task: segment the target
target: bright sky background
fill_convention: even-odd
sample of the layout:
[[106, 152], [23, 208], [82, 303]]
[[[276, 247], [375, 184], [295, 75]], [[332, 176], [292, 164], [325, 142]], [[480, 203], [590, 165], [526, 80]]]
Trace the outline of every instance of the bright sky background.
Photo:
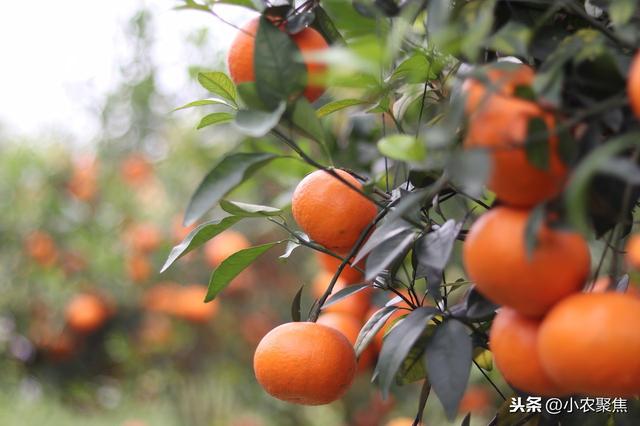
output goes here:
[[[153, 56], [160, 69], [159, 82], [160, 90], [166, 93], [177, 94], [196, 85], [187, 76], [185, 70], [189, 60], [189, 52], [184, 43], [186, 36], [195, 30], [207, 26], [216, 45], [213, 56], [226, 49], [235, 33], [234, 29], [220, 23], [214, 18], [201, 12], [172, 10], [177, 3], [171, 0], [120, 0], [98, 1], [76, 0], [30, 0], [26, 1], [0, 1], [0, 51], [2, 55], [0, 70], [0, 124], [4, 133], [13, 137], [46, 135], [53, 131], [68, 133], [81, 144], [93, 138], [98, 130], [97, 123], [88, 108], [118, 83], [117, 65], [129, 52], [123, 33], [124, 26], [131, 15], [145, 5], [155, 12], [156, 41]], [[218, 12], [232, 22], [241, 23], [248, 18], [244, 9], [223, 6]]]

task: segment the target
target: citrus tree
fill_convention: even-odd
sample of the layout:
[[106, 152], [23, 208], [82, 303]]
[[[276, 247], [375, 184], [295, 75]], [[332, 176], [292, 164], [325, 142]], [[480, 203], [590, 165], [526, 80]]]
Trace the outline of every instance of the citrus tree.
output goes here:
[[[314, 405], [329, 403], [343, 396], [364, 360], [378, 358], [371, 378], [386, 396], [395, 384], [422, 382], [413, 425], [421, 424], [425, 405], [433, 390], [450, 420], [455, 417], [473, 367], [488, 379], [493, 360], [517, 397], [531, 397], [542, 409], [518, 410], [511, 395], [500, 394], [506, 401], [491, 424], [587, 424], [629, 424], [637, 413], [636, 397], [640, 394], [640, 301], [633, 283], [633, 269], [640, 267], [637, 238], [631, 237], [640, 189], [640, 132], [640, 59], [634, 59], [640, 36], [640, 17], [636, 2], [627, 0], [575, 1], [471, 1], [317, 0], [272, 2], [255, 0], [184, 1], [177, 8], [201, 10], [228, 25], [216, 10], [223, 3], [255, 10], [257, 16], [238, 29], [228, 54], [228, 70], [201, 72], [196, 79], [212, 96], [183, 106], [208, 109], [197, 128], [228, 124], [247, 138], [219, 159], [197, 187], [186, 209], [184, 225], [194, 225], [216, 206], [226, 215], [200, 224], [172, 249], [163, 269], [241, 221], [258, 218], [282, 233], [275, 241], [243, 248], [222, 259], [211, 275], [205, 300], [212, 303], [232, 280], [268, 250], [280, 250], [282, 260], [301, 249], [316, 251], [326, 272], [312, 285], [313, 298], [306, 304], [303, 289], [292, 295], [291, 321], [273, 329], [259, 343], [253, 360], [256, 379], [269, 394], [292, 403]], [[242, 182], [259, 179], [259, 169], [287, 168], [302, 162], [309, 172], [292, 192], [276, 198], [270, 207], [228, 197]], [[602, 410], [569, 410], [576, 399], [599, 398]], [[566, 409], [549, 410], [548, 400]]]

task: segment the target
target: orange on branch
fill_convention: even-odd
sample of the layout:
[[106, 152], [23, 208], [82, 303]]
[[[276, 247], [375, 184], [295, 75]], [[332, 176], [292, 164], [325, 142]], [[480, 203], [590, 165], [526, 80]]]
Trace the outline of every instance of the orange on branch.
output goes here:
[[354, 349], [345, 336], [333, 328], [310, 322], [294, 322], [281, 325], [270, 331], [259, 343], [254, 356], [254, 369], [257, 380], [268, 393], [281, 400], [293, 403], [307, 405], [321, 405], [330, 403], [342, 397], [348, 389], [354, 377], [357, 365]]
[[[323, 270], [332, 274], [336, 272], [341, 263], [340, 260], [332, 256], [322, 252], [316, 252], [316, 257]], [[364, 278], [363, 273], [348, 265], [347, 264], [340, 274], [340, 277], [346, 284], [359, 283], [363, 282]], [[364, 270], [364, 266], [361, 262], [358, 266], [362, 267]], [[346, 254], [341, 254], [342, 256], [346, 256]]]
[[292, 211], [294, 218], [300, 227], [313, 240], [328, 248], [337, 252], [348, 252], [356, 242], [363, 231], [375, 218], [377, 211], [375, 204], [357, 191], [362, 189], [362, 183], [345, 171], [334, 169], [338, 175], [358, 190], [353, 189], [337, 178], [324, 170], [315, 171], [306, 176], [297, 186], [292, 196]]
[[568, 393], [564, 390], [549, 377], [543, 367], [537, 351], [540, 325], [540, 321], [523, 316], [513, 309], [503, 307], [499, 310], [493, 321], [490, 332], [489, 345], [497, 367], [508, 382], [517, 389], [538, 396], [561, 396]]
[[[344, 313], [359, 319], [363, 319], [369, 309], [372, 291], [370, 287], [348, 296], [341, 300], [322, 309], [323, 313], [335, 312]], [[315, 298], [319, 298], [323, 295], [332, 279], [333, 275], [332, 273], [322, 271], [316, 275], [311, 285], [312, 289], [312, 294]], [[335, 285], [331, 294], [335, 294], [349, 285], [339, 278]]]
[[[351, 344], [354, 347], [363, 324], [361, 320], [348, 314], [336, 312], [328, 312], [319, 316], [317, 323], [333, 328], [343, 334]], [[358, 360], [358, 371], [361, 372], [367, 370], [372, 366], [375, 356], [375, 352], [374, 348], [370, 346], [363, 352]]]
[[538, 352], [542, 365], [549, 376], [557, 383], [561, 384], [577, 394], [596, 397], [630, 397], [640, 395], [640, 313], [640, 300], [634, 296], [612, 292], [603, 293], [581, 293], [573, 295], [563, 300], [550, 311], [543, 321], [539, 331]]
[[640, 234], [632, 234], [628, 239], [625, 248], [626, 253], [625, 257], [626, 261], [630, 268], [636, 270], [640, 270]]
[[629, 101], [632, 111], [637, 118], [640, 118], [640, 50], [634, 56], [633, 60], [629, 69], [629, 73], [627, 83], [627, 92], [629, 99]]
[[539, 230], [535, 247], [531, 253], [527, 253], [525, 231], [530, 211], [505, 207], [498, 207], [492, 209], [480, 217], [472, 226], [463, 245], [463, 260], [467, 273], [480, 292], [493, 302], [516, 309], [523, 314], [536, 317], [542, 315], [561, 299], [581, 290], [590, 271], [590, 255], [587, 243], [580, 234], [552, 229], [545, 225]]
[[[512, 206], [529, 207], [554, 197], [562, 190], [568, 170], [558, 154], [558, 137], [554, 134], [555, 120], [551, 114], [542, 110], [538, 105], [518, 98], [500, 97], [491, 97], [481, 108], [470, 117], [469, 125], [464, 143], [465, 149], [482, 149], [488, 151], [491, 161], [491, 170], [487, 187], [496, 194], [497, 198]], [[548, 144], [548, 163], [546, 169], [530, 163], [525, 147], [525, 143]], [[529, 124], [531, 119], [541, 119], [545, 124], [548, 135], [543, 135], [541, 140], [527, 141]]]
[[[259, 18], [254, 18], [243, 27], [231, 44], [227, 59], [230, 76], [236, 84], [255, 81], [254, 55], [255, 47], [255, 38], [258, 30]], [[322, 95], [325, 88], [315, 82], [325, 73], [326, 65], [314, 61], [309, 58], [310, 54], [329, 48], [328, 44], [319, 32], [311, 28], [306, 28], [296, 34], [289, 35], [300, 50], [307, 70], [307, 85], [303, 94], [311, 103]]]
[[466, 102], [465, 106], [467, 113], [471, 114], [484, 106], [485, 102], [495, 96], [514, 96], [519, 86], [530, 86], [533, 82], [535, 77], [535, 73], [533, 69], [527, 65], [521, 64], [506, 64], [502, 63], [500, 67], [489, 69], [484, 75], [486, 82], [475, 78], [468, 78], [463, 84], [462, 89], [466, 97]]

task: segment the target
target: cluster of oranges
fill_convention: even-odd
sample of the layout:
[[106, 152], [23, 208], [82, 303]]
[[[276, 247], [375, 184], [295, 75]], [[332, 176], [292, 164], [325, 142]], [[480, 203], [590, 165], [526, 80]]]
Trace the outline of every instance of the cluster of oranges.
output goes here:
[[[528, 220], [533, 206], [557, 195], [562, 189], [566, 170], [557, 153], [558, 141], [553, 132], [555, 121], [553, 115], [534, 102], [516, 97], [518, 86], [530, 86], [534, 77], [534, 70], [522, 64], [509, 69], [491, 70], [487, 76], [491, 90], [475, 79], [466, 83], [467, 105], [470, 121], [465, 148], [487, 148], [493, 164], [488, 186], [503, 204], [490, 210], [474, 223], [464, 243], [463, 256], [466, 270], [480, 292], [492, 301], [501, 305], [492, 325], [489, 342], [496, 364], [507, 381], [519, 390], [536, 395], [551, 396], [580, 395], [617, 397], [638, 395], [640, 390], [640, 299], [632, 295], [612, 292], [580, 292], [586, 283], [590, 270], [590, 255], [587, 243], [579, 234], [551, 227], [546, 220], [535, 232], [535, 245], [528, 251], [526, 237]], [[549, 160], [547, 169], [540, 169], [529, 162], [525, 148], [529, 121], [536, 118], [543, 120], [548, 130], [541, 143], [548, 144]]]
[[[279, 399], [290, 402], [311, 405], [327, 404], [341, 397], [348, 389], [358, 368], [365, 369], [372, 363], [375, 354], [370, 351], [363, 353], [358, 365], [353, 347], [365, 317], [370, 308], [370, 292], [366, 289], [328, 306], [323, 310], [317, 322], [294, 322], [281, 325], [270, 331], [259, 343], [254, 356], [254, 369], [258, 381], [268, 393]], [[362, 188], [361, 183], [344, 170], [334, 170], [336, 176], [328, 171], [320, 170], [307, 175], [299, 184], [293, 194], [292, 211], [295, 220], [311, 239], [343, 257], [347, 257], [360, 236], [373, 221], [377, 213], [376, 205], [359, 192]], [[318, 258], [323, 270], [315, 279], [312, 287], [315, 296], [320, 298], [327, 289], [341, 261], [327, 254], [320, 254]], [[362, 273], [356, 268], [348, 265], [338, 277], [333, 289], [334, 293], [345, 286], [363, 281]]]

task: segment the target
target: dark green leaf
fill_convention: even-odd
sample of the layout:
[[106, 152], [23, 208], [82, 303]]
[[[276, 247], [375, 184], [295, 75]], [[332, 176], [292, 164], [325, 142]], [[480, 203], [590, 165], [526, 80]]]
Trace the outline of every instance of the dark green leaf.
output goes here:
[[234, 120], [234, 115], [230, 113], [222, 112], [215, 113], [209, 114], [202, 118], [197, 127], [197, 129], [201, 129], [208, 126], [219, 124], [229, 123]]
[[382, 225], [376, 228], [358, 252], [354, 259], [353, 263], [356, 264], [366, 257], [373, 249], [385, 241], [395, 237], [399, 235], [408, 233], [413, 227], [410, 223], [401, 219], [396, 220], [391, 220], [383, 222]]
[[472, 413], [467, 413], [467, 414], [464, 418], [461, 424], [461, 426], [470, 426], [471, 414]]
[[526, 57], [528, 52], [528, 46], [530, 42], [532, 34], [532, 30], [523, 24], [514, 21], [510, 21], [489, 39], [489, 47], [496, 51], [506, 55], [515, 55], [523, 57]]
[[192, 224], [210, 209], [218, 203], [220, 199], [240, 184], [257, 170], [279, 156], [268, 153], [235, 153], [225, 157], [211, 170], [200, 184], [191, 199], [186, 212], [184, 221], [186, 226]]
[[454, 243], [462, 227], [462, 222], [456, 223], [452, 218], [437, 229], [423, 236], [417, 241], [414, 249], [417, 263], [416, 276], [418, 278], [426, 277], [429, 287], [429, 291], [432, 296], [439, 300], [441, 297], [440, 290], [440, 286], [442, 279], [442, 273], [448, 262], [452, 252]]
[[474, 197], [480, 197], [483, 193], [484, 187], [490, 175], [491, 169], [491, 158], [486, 150], [467, 150], [457, 153], [451, 158], [448, 166], [449, 174], [452, 178], [455, 184], [461, 188], [467, 194]]
[[476, 321], [481, 321], [489, 319], [495, 312], [498, 306], [484, 297], [482, 294], [477, 291], [475, 287], [472, 287], [467, 294], [465, 301], [465, 315], [469, 320]]
[[329, 16], [326, 12], [322, 7], [318, 7], [315, 9], [316, 19], [313, 25], [324, 37], [332, 43], [346, 44], [342, 36], [337, 28]]
[[412, 229], [408, 229], [384, 241], [372, 249], [367, 258], [365, 272], [365, 280], [373, 280], [384, 270], [391, 267], [396, 263], [401, 261], [406, 255], [413, 245], [417, 232]]
[[450, 421], [457, 415], [459, 404], [468, 383], [472, 359], [472, 341], [466, 326], [457, 320], [450, 319], [439, 325], [426, 347], [425, 356], [429, 379], [435, 392], [442, 404]]
[[408, 315], [391, 330], [385, 339], [378, 360], [375, 371], [379, 378], [379, 384], [384, 398], [388, 395], [389, 389], [394, 380], [396, 374], [402, 363], [412, 348], [427, 326], [428, 322], [438, 311], [432, 307], [420, 307], [413, 311]]
[[198, 82], [206, 89], [211, 92], [218, 95], [224, 99], [230, 101], [233, 105], [237, 106], [237, 93], [235, 85], [231, 79], [225, 74], [221, 72], [208, 72], [204, 73], [198, 73]]
[[269, 111], [269, 109], [260, 98], [257, 93], [256, 86], [255, 82], [245, 82], [237, 85], [239, 96], [245, 106], [249, 109], [254, 110]]
[[285, 33], [272, 24], [266, 17], [262, 15], [256, 37], [254, 55], [255, 72], [257, 93], [269, 109], [275, 109], [282, 101], [286, 101], [289, 96], [301, 92], [304, 88], [306, 77], [306, 66], [298, 60], [300, 51], [289, 35]]
[[211, 301], [237, 276], [260, 256], [265, 252], [276, 245], [280, 244], [284, 241], [278, 241], [241, 250], [233, 254], [223, 261], [213, 272], [210, 279], [205, 302]]
[[346, 298], [366, 289], [372, 286], [369, 284], [361, 284], [359, 285], [349, 285], [343, 288], [339, 291], [335, 293], [332, 293], [331, 297], [326, 300], [321, 309], [325, 309], [332, 305], [341, 301]]
[[241, 220], [241, 217], [225, 217], [218, 221], [212, 221], [201, 224], [188, 234], [181, 243], [173, 247], [167, 259], [161, 269], [161, 273], [170, 267], [176, 260], [198, 247], [201, 246], [212, 238]]
[[292, 321], [295, 322], [299, 322], [301, 319], [301, 300], [302, 292], [304, 288], [304, 285], [300, 287], [300, 288], [297, 292], [292, 302], [291, 309], [291, 313]]
[[360, 331], [354, 346], [357, 356], [359, 357], [369, 345], [378, 332], [383, 328], [387, 321], [398, 308], [395, 306], [385, 306], [378, 310], [369, 318]]
[[260, 137], [264, 136], [270, 131], [279, 123], [280, 119], [286, 108], [286, 104], [283, 102], [273, 111], [251, 110], [246, 110], [242, 109], [238, 111], [234, 123], [235, 127], [242, 133], [252, 137]]
[[291, 119], [296, 128], [304, 133], [304, 134], [317, 142], [322, 143], [325, 141], [325, 135], [324, 130], [315, 110], [305, 98], [299, 98], [294, 105], [291, 114]]
[[528, 121], [528, 135], [525, 147], [528, 161], [535, 167], [542, 170], [548, 170], [550, 163], [549, 131], [545, 122], [541, 117], [534, 117]]
[[283, 210], [277, 208], [266, 206], [238, 202], [222, 199], [224, 200], [220, 200], [220, 207], [226, 212], [235, 216], [244, 217], [262, 217], [277, 216], [283, 213]]
[[532, 257], [535, 250], [538, 245], [538, 237], [540, 230], [544, 224], [546, 213], [546, 208], [544, 204], [539, 204], [529, 214], [525, 228], [525, 236], [524, 234], [526, 252], [529, 259]]
[[405, 60], [396, 68], [391, 77], [393, 79], [402, 79], [411, 84], [423, 83], [437, 78], [438, 74], [442, 69], [442, 64], [431, 59], [423, 52], [418, 51], [412, 54], [409, 58]]

